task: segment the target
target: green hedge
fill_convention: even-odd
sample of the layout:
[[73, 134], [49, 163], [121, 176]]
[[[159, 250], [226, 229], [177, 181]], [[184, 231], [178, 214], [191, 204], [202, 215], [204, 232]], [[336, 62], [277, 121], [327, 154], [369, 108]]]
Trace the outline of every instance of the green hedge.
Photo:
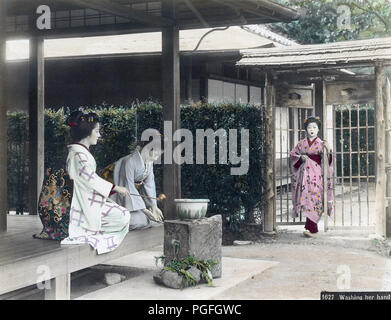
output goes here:
[[[249, 157], [249, 170], [246, 175], [236, 176], [230, 174], [231, 165], [218, 165], [218, 148], [216, 148], [216, 165], [183, 164], [181, 174], [182, 196], [190, 198], [207, 198], [211, 200], [208, 212], [222, 214], [226, 216], [226, 221], [233, 230], [238, 229], [240, 224], [244, 221], [251, 221], [254, 208], [263, 207], [265, 185], [264, 176], [265, 167], [264, 152], [265, 131], [263, 124], [265, 120], [265, 114], [264, 109], [249, 105], [231, 104], [203, 104], [183, 107], [181, 111], [181, 127], [192, 131], [194, 138], [196, 129], [230, 129], [249, 129], [249, 140], [250, 144]], [[96, 112], [101, 119], [103, 125], [102, 140], [95, 146], [91, 147], [99, 170], [130, 152], [135, 146], [143, 131], [148, 128], [154, 128], [163, 133], [162, 108], [158, 103], [148, 101], [134, 103], [127, 107], [102, 106], [86, 108], [83, 110]], [[27, 118], [25, 114], [9, 114], [9, 179], [8, 184], [9, 190], [14, 191], [9, 193], [9, 207], [13, 209], [26, 209], [27, 203], [27, 158], [21, 154], [27, 151], [27, 133], [26, 129]], [[64, 123], [69, 110], [61, 109], [57, 111], [48, 108], [45, 113], [45, 167], [59, 168], [64, 167], [67, 153], [68, 133], [69, 129]], [[163, 165], [155, 165], [155, 174], [158, 193], [162, 192], [162, 181]], [[17, 149], [10, 147], [14, 145], [23, 145], [24, 147]], [[240, 143], [238, 143], [238, 153], [240, 154]], [[194, 140], [194, 158], [195, 154], [195, 139]], [[23, 131], [22, 135], [15, 134]], [[240, 142], [240, 134], [237, 141]]]
[[[230, 174], [231, 165], [218, 164], [218, 150], [216, 146], [216, 156], [215, 165], [208, 165], [186, 164], [182, 166], [181, 177], [183, 197], [198, 198], [209, 198], [211, 202], [209, 212], [219, 213], [226, 216], [231, 229], [238, 230], [239, 225], [244, 221], [251, 221], [253, 210], [259, 205], [263, 208], [263, 197], [265, 186], [265, 159], [264, 155], [265, 129], [263, 125], [265, 121], [265, 111], [253, 106], [245, 105], [220, 104], [214, 105], [189, 106], [182, 109], [181, 114], [181, 126], [190, 130], [195, 138], [195, 129], [225, 129], [228, 133], [228, 129], [249, 129], [249, 170], [247, 174], [239, 176]], [[239, 154], [241, 149], [239, 142], [237, 148]], [[241, 137], [238, 133], [238, 143]], [[203, 158], [206, 160], [206, 153]]]
[[8, 200], [8, 207], [20, 213], [27, 211], [28, 195], [28, 126], [27, 128], [28, 121], [27, 114], [14, 112], [8, 114], [8, 150], [7, 173], [8, 171], [7, 180], [7, 186], [8, 190], [7, 194]]

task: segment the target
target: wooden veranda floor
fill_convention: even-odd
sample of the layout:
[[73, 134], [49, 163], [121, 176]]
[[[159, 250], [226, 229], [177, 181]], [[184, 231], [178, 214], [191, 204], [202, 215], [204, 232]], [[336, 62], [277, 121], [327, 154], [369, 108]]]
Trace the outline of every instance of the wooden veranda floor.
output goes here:
[[39, 268], [45, 266], [50, 272], [50, 279], [65, 275], [69, 275], [73, 272], [87, 268], [91, 266], [106, 262], [141, 250], [145, 250], [163, 243], [163, 238], [164, 230], [163, 226], [158, 226], [142, 230], [136, 230], [129, 232], [119, 247], [115, 250], [111, 252], [99, 255], [88, 244], [72, 245], [62, 245], [57, 241], [37, 239], [33, 238], [32, 235], [41, 231], [42, 226], [38, 216], [30, 216], [8, 216], [8, 231], [0, 233], [0, 295], [15, 290], [32, 285], [36, 284], [39, 278]]
[[8, 231], [0, 233], [0, 266], [12, 262], [30, 257], [38, 256], [44, 253], [61, 250], [61, 245], [56, 241], [43, 240], [39, 239], [34, 239], [31, 235], [38, 233], [42, 230], [42, 225], [39, 216], [28, 216], [14, 215], [16, 216], [8, 215]]

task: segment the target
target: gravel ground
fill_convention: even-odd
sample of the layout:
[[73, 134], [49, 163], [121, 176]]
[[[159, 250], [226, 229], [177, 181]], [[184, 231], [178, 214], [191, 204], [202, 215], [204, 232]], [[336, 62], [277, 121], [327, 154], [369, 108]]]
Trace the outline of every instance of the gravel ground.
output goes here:
[[320, 299], [320, 291], [391, 291], [391, 261], [390, 254], [391, 246], [390, 241], [381, 241], [373, 239], [367, 234], [355, 231], [338, 231], [320, 232], [317, 238], [305, 238], [302, 234], [302, 227], [280, 229], [275, 237], [265, 237], [251, 245], [243, 246], [223, 246], [223, 255], [230, 257], [279, 261], [278, 265], [259, 274], [220, 295], [215, 299], [287, 299], [291, 300], [308, 299]]

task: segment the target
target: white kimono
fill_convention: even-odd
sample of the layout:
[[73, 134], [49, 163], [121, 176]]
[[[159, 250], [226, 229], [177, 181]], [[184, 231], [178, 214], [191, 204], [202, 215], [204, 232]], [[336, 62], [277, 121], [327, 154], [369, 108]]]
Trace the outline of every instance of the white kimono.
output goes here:
[[[143, 228], [150, 227], [154, 225], [142, 211], [142, 209], [151, 208], [157, 205], [157, 200], [145, 198], [136, 195], [142, 194], [151, 197], [156, 198], [156, 189], [153, 168], [153, 162], [144, 163], [138, 148], [134, 152], [118, 160], [115, 164], [113, 175], [114, 184], [126, 187], [131, 194], [137, 194], [135, 195], [128, 195], [121, 197], [116, 194], [112, 195], [111, 198], [120, 205], [130, 210], [132, 217], [130, 225], [130, 229], [137, 228]], [[136, 189], [135, 183], [142, 183], [140, 192]]]
[[126, 209], [113, 202], [108, 199], [113, 186], [111, 183], [103, 179], [96, 174], [96, 164], [95, 160], [87, 148], [80, 144], [72, 144], [68, 146], [68, 155], [66, 169], [70, 177], [73, 181], [73, 194], [71, 206], [69, 226], [69, 237], [63, 240], [60, 244], [74, 244], [89, 243], [100, 254], [111, 251], [118, 247], [125, 237], [129, 230], [130, 212]]

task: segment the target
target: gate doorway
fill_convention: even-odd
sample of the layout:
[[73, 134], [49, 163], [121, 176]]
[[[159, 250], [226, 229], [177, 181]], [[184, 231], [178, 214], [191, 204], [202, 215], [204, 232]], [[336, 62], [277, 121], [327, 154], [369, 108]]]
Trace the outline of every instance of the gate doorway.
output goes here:
[[301, 215], [296, 218], [292, 218], [292, 195], [291, 182], [292, 174], [289, 154], [299, 140], [305, 138], [306, 134], [303, 124], [305, 119], [314, 114], [315, 110], [314, 99], [314, 85], [309, 86], [297, 85], [285, 86], [277, 88], [277, 104], [275, 110], [275, 163], [276, 201], [276, 221], [277, 225], [305, 225], [305, 218]]
[[[334, 170], [333, 181], [333, 214], [328, 220], [327, 229], [363, 229], [374, 230], [376, 217], [376, 197], [375, 189], [376, 185], [375, 156], [375, 109], [373, 103], [359, 104], [332, 104], [326, 105], [326, 117], [322, 124], [326, 129], [327, 140], [333, 151], [333, 166]], [[276, 217], [276, 225], [304, 225], [306, 218], [301, 215], [296, 218], [292, 218], [292, 190], [291, 181], [292, 173], [289, 154], [299, 140], [304, 139], [306, 134], [303, 124], [307, 117], [316, 114], [314, 105], [300, 106], [292, 106], [285, 102], [285, 105], [277, 104], [275, 110], [275, 145]]]
[[276, 131], [275, 135], [276, 139], [276, 156], [275, 163], [276, 171], [275, 175], [276, 187], [276, 219], [277, 225], [298, 225], [305, 224], [305, 218], [300, 215], [298, 218], [292, 218], [292, 188], [291, 183], [292, 173], [289, 154], [299, 140], [303, 139], [305, 136], [305, 130], [303, 126], [304, 119], [314, 114], [314, 109], [306, 108], [278, 107], [277, 106], [275, 115], [276, 123]]
[[333, 191], [334, 198], [333, 202], [334, 208], [334, 213], [328, 220], [328, 229], [346, 229], [353, 228], [374, 229], [375, 225], [376, 199], [375, 186], [376, 188], [375, 153], [375, 110], [373, 104], [349, 104], [347, 105], [336, 105], [328, 106], [328, 111], [332, 111], [332, 119], [333, 127], [327, 129], [332, 131], [333, 140], [332, 142], [334, 162]]

